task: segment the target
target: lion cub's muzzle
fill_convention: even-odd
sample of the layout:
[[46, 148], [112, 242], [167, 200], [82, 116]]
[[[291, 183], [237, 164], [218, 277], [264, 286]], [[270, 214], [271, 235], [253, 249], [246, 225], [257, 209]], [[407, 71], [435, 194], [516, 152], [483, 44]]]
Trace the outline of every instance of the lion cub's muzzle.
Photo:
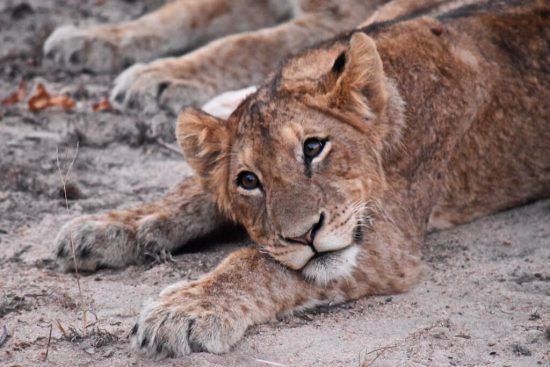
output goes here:
[[317, 222], [312, 225], [305, 233], [297, 236], [287, 236], [279, 235], [280, 240], [284, 246], [269, 249], [271, 254], [277, 261], [294, 270], [300, 270], [311, 261], [317, 258], [321, 258], [341, 250], [352, 243], [343, 246], [340, 244], [333, 244], [337, 246], [327, 246], [326, 239], [321, 238], [320, 233], [327, 230], [326, 215], [322, 212], [318, 218]]
[[282, 237], [286, 241], [292, 243], [302, 244], [310, 247], [314, 253], [318, 252], [316, 248], [314, 243], [315, 237], [319, 230], [323, 226], [325, 217], [323, 213], [321, 213], [318, 222], [313, 225], [307, 232], [299, 236], [295, 237]]

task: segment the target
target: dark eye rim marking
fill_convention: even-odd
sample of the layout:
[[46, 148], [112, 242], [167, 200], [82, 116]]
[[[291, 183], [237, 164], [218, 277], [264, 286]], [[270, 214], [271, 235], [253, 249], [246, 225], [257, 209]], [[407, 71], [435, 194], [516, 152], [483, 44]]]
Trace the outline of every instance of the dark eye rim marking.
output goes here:
[[[250, 171], [241, 171], [237, 176], [235, 183], [238, 186], [245, 190], [250, 191], [261, 188], [261, 184], [259, 179], [256, 174]], [[255, 181], [253, 186], [248, 186], [244, 183], [243, 178], [248, 175], [254, 176], [253, 177]]]
[[[305, 140], [303, 144], [302, 150], [303, 152], [304, 158], [307, 164], [311, 163], [311, 161], [320, 155], [323, 151], [329, 139], [328, 138], [324, 138], [310, 137]], [[319, 143], [319, 150], [312, 155], [307, 154], [306, 151], [306, 146], [310, 143]]]

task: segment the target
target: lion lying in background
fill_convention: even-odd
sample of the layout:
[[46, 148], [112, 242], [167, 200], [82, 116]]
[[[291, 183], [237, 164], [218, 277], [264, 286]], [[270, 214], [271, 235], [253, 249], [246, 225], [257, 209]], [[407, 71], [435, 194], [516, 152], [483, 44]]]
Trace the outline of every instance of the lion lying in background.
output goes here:
[[[45, 59], [58, 66], [73, 71], [114, 72], [129, 67], [116, 78], [111, 94], [111, 103], [119, 109], [144, 111], [155, 113], [159, 107], [177, 114], [183, 106], [200, 106], [220, 93], [262, 83], [284, 58], [293, 53], [355, 27], [369, 17], [369, 22], [388, 19], [413, 12], [435, 12], [474, 0], [397, 0], [386, 6], [387, 0], [173, 0], [153, 12], [134, 20], [117, 24], [106, 24], [80, 28], [66, 26], [56, 29], [44, 44]], [[200, 45], [206, 45], [192, 52], [184, 53]], [[184, 54], [179, 57], [156, 58]]]
[[[429, 228], [446, 228], [532, 200], [550, 196], [550, 111], [549, 36], [548, 5], [543, 1], [487, 2], [431, 17], [375, 23], [326, 42], [290, 58], [225, 121], [188, 107], [179, 115], [177, 137], [188, 162], [196, 173], [159, 201], [131, 209], [79, 218], [65, 225], [56, 239], [58, 261], [63, 268], [93, 271], [102, 266], [121, 267], [141, 261], [146, 252], [171, 251], [227, 222], [241, 222], [257, 246], [236, 251], [214, 270], [197, 281], [176, 283], [162, 291], [157, 299], [145, 305], [131, 335], [135, 346], [149, 355], [178, 356], [195, 351], [226, 352], [241, 338], [248, 327], [296, 310], [348, 301], [368, 295], [404, 292], [417, 282], [422, 270], [421, 247]], [[71, 242], [75, 247], [75, 260], [71, 255]]]

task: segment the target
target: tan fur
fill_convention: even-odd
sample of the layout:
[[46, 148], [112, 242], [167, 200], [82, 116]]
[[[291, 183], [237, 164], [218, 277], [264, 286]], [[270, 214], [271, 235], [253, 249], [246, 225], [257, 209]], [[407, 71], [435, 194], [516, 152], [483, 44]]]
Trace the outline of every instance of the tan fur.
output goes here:
[[117, 71], [136, 62], [146, 62], [162, 56], [186, 51], [227, 34], [243, 32], [274, 25], [281, 20], [290, 16], [292, 10], [290, 4], [284, 1], [272, 0], [233, 0], [229, 3], [222, 0], [173, 0], [158, 9], [135, 20], [116, 24], [101, 24], [78, 28], [71, 26], [63, 26], [55, 30], [43, 46], [46, 60], [64, 68], [75, 71], [86, 70], [97, 72]]
[[[436, 14], [442, 11], [474, 0], [341, 0], [234, 0], [230, 2], [223, 0], [173, 0], [151, 13], [134, 20], [117, 24], [105, 24], [86, 27], [62, 26], [55, 30], [44, 44], [45, 62], [73, 71], [114, 72], [133, 64], [116, 78], [110, 97], [112, 105], [124, 110], [140, 110], [150, 114], [162, 108], [177, 114], [183, 106], [200, 106], [220, 93], [261, 83], [284, 58], [298, 50], [352, 28], [363, 22], [362, 26], [378, 21], [424, 13]], [[187, 53], [182, 56], [154, 59], [163, 56]], [[201, 45], [195, 52], [188, 52]]]
[[[237, 342], [248, 327], [294, 310], [350, 300], [367, 295], [404, 292], [416, 283], [422, 271], [421, 248], [430, 223], [455, 225], [535, 199], [550, 196], [550, 131], [548, 127], [550, 90], [548, 5], [541, 1], [480, 4], [438, 17], [371, 25], [322, 44], [290, 59], [225, 121], [188, 108], [179, 117], [177, 136], [189, 163], [198, 174], [202, 189], [190, 186], [148, 209], [150, 216], [166, 205], [171, 214], [190, 224], [190, 215], [177, 215], [170, 202], [202, 211], [198, 219], [227, 218], [242, 223], [258, 247], [238, 250], [211, 273], [194, 282], [174, 284], [145, 306], [132, 333], [133, 344], [145, 353], [172, 356], [198, 351], [224, 352]], [[322, 153], [311, 161], [305, 160], [302, 146], [305, 140], [313, 137], [327, 140]], [[262, 187], [247, 191], [235, 183], [241, 171], [255, 172]], [[132, 224], [148, 210], [138, 208], [134, 213], [112, 214], [106, 222]], [[64, 242], [73, 230], [80, 240], [87, 220], [65, 227]], [[293, 240], [313, 227], [317, 228], [314, 239], [307, 245]], [[123, 236], [113, 237], [135, 246]]]
[[459, 7], [478, 2], [480, 0], [463, 0], [459, 1], [437, 0], [429, 1], [407, 0], [394, 0], [386, 3], [378, 8], [369, 18], [359, 25], [359, 29], [366, 27], [377, 22], [384, 22], [403, 17], [407, 17], [423, 15], [435, 15], [450, 11]]
[[[73, 71], [88, 70], [97, 72], [114, 71], [135, 63], [116, 78], [114, 87], [111, 93], [111, 103], [121, 109], [137, 109], [155, 113], [159, 106], [177, 114], [184, 105], [200, 106], [219, 93], [261, 83], [276, 66], [289, 54], [356, 26], [387, 0], [231, 0], [176, 0], [147, 15], [133, 21], [119, 24], [98, 25], [86, 28], [64, 27], [57, 29], [44, 44], [45, 59], [51, 63]], [[207, 45], [180, 57], [169, 57], [153, 61], [157, 57], [182, 53], [203, 44]]]
[[143, 262], [148, 257], [153, 257], [162, 251], [172, 251], [190, 240], [206, 234], [228, 222], [215, 205], [211, 195], [202, 189], [195, 178], [188, 178], [162, 198], [155, 202], [146, 204], [133, 209], [80, 217], [64, 225], [55, 239], [56, 249], [56, 256], [61, 267], [65, 271], [74, 270], [75, 264], [73, 260], [71, 242], [74, 243], [77, 269], [84, 271], [94, 271], [102, 267], [120, 268], [130, 264]]

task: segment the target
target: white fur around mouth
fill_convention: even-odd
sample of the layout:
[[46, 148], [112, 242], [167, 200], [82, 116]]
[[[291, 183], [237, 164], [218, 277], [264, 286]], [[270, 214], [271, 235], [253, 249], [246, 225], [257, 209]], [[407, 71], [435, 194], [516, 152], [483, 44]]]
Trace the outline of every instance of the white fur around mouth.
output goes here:
[[351, 275], [353, 270], [356, 265], [356, 259], [359, 252], [359, 245], [353, 244], [340, 250], [318, 254], [311, 258], [301, 271], [304, 276], [309, 279], [314, 281], [319, 285], [324, 286], [331, 281]]

